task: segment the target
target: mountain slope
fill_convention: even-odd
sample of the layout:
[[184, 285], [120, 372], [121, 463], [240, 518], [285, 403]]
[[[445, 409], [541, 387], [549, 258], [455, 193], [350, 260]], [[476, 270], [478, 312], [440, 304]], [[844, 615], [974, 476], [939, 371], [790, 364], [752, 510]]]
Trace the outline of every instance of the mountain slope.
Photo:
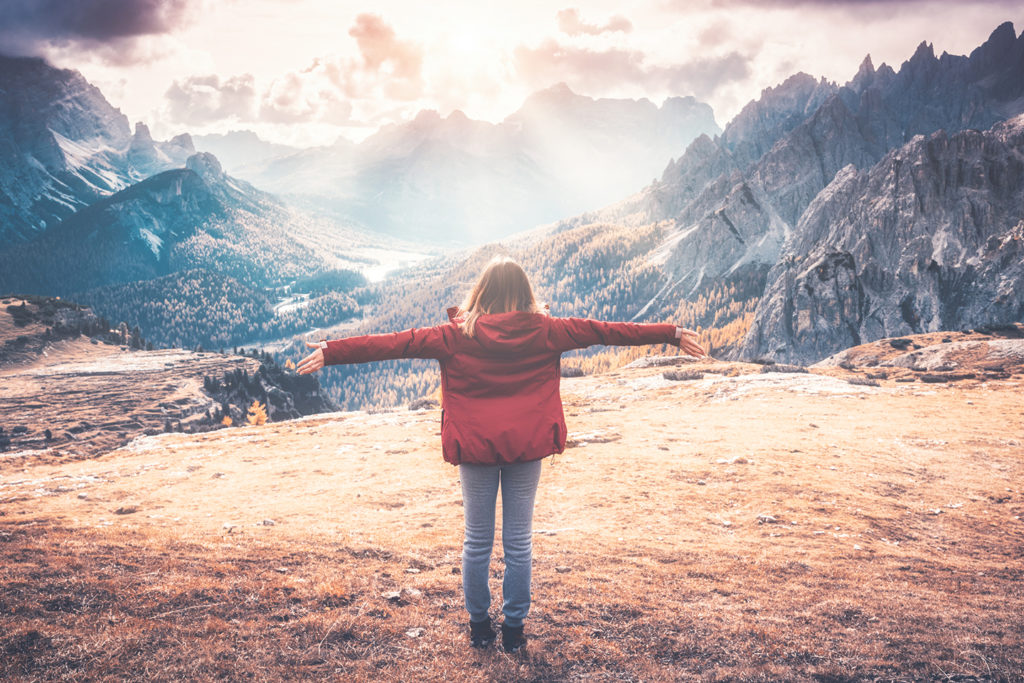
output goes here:
[[741, 352], [789, 361], [813, 361], [844, 348], [883, 337], [1024, 320], [1024, 156], [1024, 114], [986, 131], [941, 132], [916, 138], [868, 169], [844, 168], [808, 208], [777, 265], [769, 272], [767, 288]]
[[180, 166], [191, 149], [191, 141], [180, 137], [166, 144], [153, 141], [144, 125], [138, 124], [133, 137], [126, 118], [106, 101], [101, 92], [76, 71], [57, 69], [38, 58], [13, 58], [0, 55], [0, 250], [10, 244], [26, 241], [100, 198], [118, 191], [152, 173]]

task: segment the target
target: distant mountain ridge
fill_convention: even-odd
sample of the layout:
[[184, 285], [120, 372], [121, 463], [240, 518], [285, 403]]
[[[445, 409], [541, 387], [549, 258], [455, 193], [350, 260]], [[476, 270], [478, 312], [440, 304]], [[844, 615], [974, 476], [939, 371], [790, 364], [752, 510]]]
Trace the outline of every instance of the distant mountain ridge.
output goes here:
[[[435, 111], [422, 111], [409, 123], [388, 125], [357, 145], [342, 141], [332, 146], [305, 150], [258, 165], [242, 167], [232, 171], [261, 188], [327, 210], [370, 229], [414, 239], [453, 244], [480, 243], [507, 236], [634, 192], [659, 173], [667, 161], [698, 135], [719, 132], [710, 107], [690, 97], [670, 97], [659, 107], [648, 100], [596, 99], [576, 94], [563, 84], [532, 94], [519, 110], [497, 125], [471, 119], [458, 110], [443, 118]], [[262, 154], [255, 140], [252, 155]]]

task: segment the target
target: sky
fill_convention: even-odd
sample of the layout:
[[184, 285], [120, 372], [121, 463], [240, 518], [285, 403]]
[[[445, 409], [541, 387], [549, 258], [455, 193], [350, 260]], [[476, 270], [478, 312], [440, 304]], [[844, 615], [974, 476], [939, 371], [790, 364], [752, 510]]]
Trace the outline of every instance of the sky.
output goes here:
[[463, 1], [376, 0], [372, 3], [335, 0], [0, 0], [0, 54], [43, 56], [56, 66], [78, 69], [133, 121], [147, 122], [156, 138], [247, 129], [268, 140], [300, 146], [330, 144], [339, 138], [359, 141], [386, 124], [412, 119], [419, 110], [434, 109], [446, 116], [458, 108], [472, 118], [498, 122], [519, 108], [529, 94], [564, 81], [577, 93], [594, 97], [647, 98], [660, 105], [666, 97], [691, 95], [711, 105], [722, 127], [749, 101], [798, 70], [844, 84], [869, 52], [876, 67], [884, 62], [898, 68], [923, 40], [933, 44], [936, 53], [967, 54], [1005, 20], [1024, 30], [1024, 2], [999, 0], [968, 2], [948, 0], [640, 0], [628, 3], [519, 0]]

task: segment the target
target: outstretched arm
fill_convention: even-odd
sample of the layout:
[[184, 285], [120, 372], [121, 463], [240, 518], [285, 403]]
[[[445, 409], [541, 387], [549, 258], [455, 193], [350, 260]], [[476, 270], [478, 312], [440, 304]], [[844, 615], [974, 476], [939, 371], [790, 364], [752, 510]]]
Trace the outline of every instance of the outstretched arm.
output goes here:
[[359, 336], [316, 343], [306, 342], [307, 347], [317, 349], [298, 363], [297, 370], [299, 374], [309, 374], [331, 364], [347, 364], [404, 358], [425, 358], [442, 359], [451, 355], [454, 341], [455, 330], [453, 325], [442, 325], [437, 327], [411, 329], [394, 333]]
[[689, 355], [700, 357], [707, 356], [706, 351], [698, 344], [696, 332], [668, 324], [630, 323], [626, 322], [609, 322], [578, 318], [552, 318], [550, 327], [551, 333], [550, 342], [553, 348], [560, 351], [582, 348], [596, 344], [615, 345], [639, 345], [668, 343], [677, 345]]

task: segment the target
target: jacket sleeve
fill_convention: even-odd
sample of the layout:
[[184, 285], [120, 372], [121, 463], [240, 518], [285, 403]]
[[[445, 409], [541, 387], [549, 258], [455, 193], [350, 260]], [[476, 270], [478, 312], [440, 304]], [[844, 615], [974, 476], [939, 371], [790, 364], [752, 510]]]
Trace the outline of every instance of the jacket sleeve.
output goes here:
[[549, 330], [549, 342], [553, 349], [561, 352], [597, 344], [631, 346], [662, 343], [677, 344], [676, 326], [671, 324], [658, 324], [602, 321], [578, 318], [551, 318]]
[[396, 359], [415, 358], [443, 359], [453, 355], [454, 336], [457, 332], [453, 325], [448, 324], [429, 328], [416, 328], [394, 333], [367, 335], [327, 341], [327, 347], [324, 351], [324, 365], [349, 364]]

